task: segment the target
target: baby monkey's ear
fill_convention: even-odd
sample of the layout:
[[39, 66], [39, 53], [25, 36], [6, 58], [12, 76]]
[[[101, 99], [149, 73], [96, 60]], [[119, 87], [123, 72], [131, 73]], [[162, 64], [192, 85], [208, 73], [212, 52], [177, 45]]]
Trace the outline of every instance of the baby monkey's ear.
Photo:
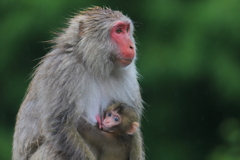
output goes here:
[[127, 134], [131, 135], [135, 133], [135, 132], [139, 127], [139, 123], [135, 122], [133, 122], [131, 127], [127, 132]]

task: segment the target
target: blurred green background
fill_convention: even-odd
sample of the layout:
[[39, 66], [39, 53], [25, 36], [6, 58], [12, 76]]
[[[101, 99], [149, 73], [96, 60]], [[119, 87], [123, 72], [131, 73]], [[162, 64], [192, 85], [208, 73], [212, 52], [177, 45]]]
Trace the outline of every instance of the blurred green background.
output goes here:
[[26, 0], [0, 0], [0, 72], [1, 76], [0, 83], [0, 160], [11, 160], [11, 146], [16, 114], [24, 96], [33, 67], [39, 62], [39, 58], [48, 52], [50, 45], [44, 41], [51, 40], [54, 36], [53, 32], [58, 32], [61, 28], [66, 26], [67, 19], [74, 15], [77, 11], [94, 5], [105, 6], [121, 11], [134, 21], [136, 30], [135, 35], [137, 41], [138, 53], [137, 65], [141, 75], [140, 80], [143, 98], [146, 102], [145, 116], [142, 121], [142, 129], [144, 137], [147, 159], [152, 160], [240, 160], [240, 154], [240, 30], [240, 0], [234, 0], [123, 0], [119, 1], [105, 0], [68, 0], [41, 0], [36, 1]]

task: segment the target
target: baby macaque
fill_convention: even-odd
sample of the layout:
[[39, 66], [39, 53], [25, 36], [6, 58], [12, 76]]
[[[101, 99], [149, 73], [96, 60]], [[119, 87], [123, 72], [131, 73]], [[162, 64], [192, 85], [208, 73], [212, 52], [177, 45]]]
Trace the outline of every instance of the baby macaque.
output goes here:
[[95, 127], [91, 125], [83, 119], [80, 120], [80, 125], [78, 129], [79, 132], [82, 136], [91, 149], [91, 150], [98, 160], [128, 160], [130, 155], [129, 151], [130, 151], [131, 142], [135, 132], [138, 129], [139, 125], [138, 121], [138, 117], [136, 113], [133, 108], [124, 104], [114, 104], [107, 108], [103, 116], [97, 116], [96, 118], [98, 122]]

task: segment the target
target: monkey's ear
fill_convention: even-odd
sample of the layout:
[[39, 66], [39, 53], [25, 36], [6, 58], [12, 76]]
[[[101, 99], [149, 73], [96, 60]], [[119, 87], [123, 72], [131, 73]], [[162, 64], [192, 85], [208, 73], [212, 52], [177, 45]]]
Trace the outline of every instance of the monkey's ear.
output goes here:
[[127, 132], [127, 134], [131, 135], [135, 133], [135, 132], [139, 126], [139, 123], [135, 122], [134, 123], [133, 121], [132, 126]]

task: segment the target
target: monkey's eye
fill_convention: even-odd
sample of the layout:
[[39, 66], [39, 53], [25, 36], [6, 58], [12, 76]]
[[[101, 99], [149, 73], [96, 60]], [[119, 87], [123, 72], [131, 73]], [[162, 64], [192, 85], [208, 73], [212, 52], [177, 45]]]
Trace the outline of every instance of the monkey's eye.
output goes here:
[[115, 122], [118, 122], [119, 121], [119, 117], [115, 116], [114, 119]]
[[116, 31], [116, 33], [121, 33], [122, 31], [121, 27], [120, 29], [119, 27]]
[[127, 27], [126, 29], [127, 33], [129, 31], [129, 27]]
[[113, 115], [109, 112], [108, 114], [107, 112], [107, 116], [110, 117]]

